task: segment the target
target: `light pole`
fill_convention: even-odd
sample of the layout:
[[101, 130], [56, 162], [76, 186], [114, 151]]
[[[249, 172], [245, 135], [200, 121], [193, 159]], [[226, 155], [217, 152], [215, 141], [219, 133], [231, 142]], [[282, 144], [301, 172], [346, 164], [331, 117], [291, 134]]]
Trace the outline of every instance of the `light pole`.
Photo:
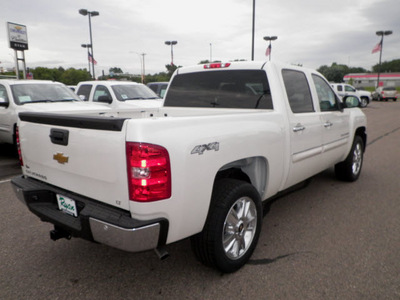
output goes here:
[[264, 40], [269, 41], [269, 45], [266, 52], [266, 55], [269, 56], [269, 60], [271, 60], [272, 52], [272, 43], [270, 43], [278, 38], [277, 36], [266, 36], [265, 35]]
[[144, 83], [145, 83], [145, 57], [146, 53], [139, 53], [134, 51], [130, 51], [130, 53], [134, 53], [138, 55], [140, 59], [141, 65], [141, 82]]
[[253, 0], [253, 4], [252, 17], [252, 45], [251, 49], [252, 47], [251, 54], [251, 60], [254, 61], [254, 46], [255, 30], [255, 0]]
[[[90, 42], [91, 43], [87, 45], [90, 45], [91, 52], [91, 56], [92, 60], [91, 59], [92, 67], [92, 75], [95, 80], [94, 60], [93, 44], [92, 37], [91, 18], [91, 17], [98, 16], [99, 16], [99, 12], [97, 11], [89, 11], [86, 9], [81, 9], [80, 8], [79, 13], [84, 16], [88, 15], [89, 23]], [[89, 60], [89, 57], [88, 58]]]
[[87, 48], [88, 65], [88, 70], [90, 75], [92, 75], [91, 72], [89, 57], [90, 54], [89, 49], [91, 48], [91, 44], [81, 44], [81, 47], [86, 48]]
[[172, 67], [174, 65], [173, 62], [173, 45], [176, 45], [177, 43], [177, 41], [165, 41], [166, 46], [167, 45], [171, 45], [171, 63]]
[[383, 46], [383, 39], [385, 35], [389, 35], [393, 33], [393, 32], [389, 30], [387, 31], [378, 31], [377, 30], [376, 35], [381, 36], [380, 47], [380, 51], [379, 64], [378, 68], [377, 85], [377, 89], [379, 86], [380, 74], [381, 66], [381, 62]]

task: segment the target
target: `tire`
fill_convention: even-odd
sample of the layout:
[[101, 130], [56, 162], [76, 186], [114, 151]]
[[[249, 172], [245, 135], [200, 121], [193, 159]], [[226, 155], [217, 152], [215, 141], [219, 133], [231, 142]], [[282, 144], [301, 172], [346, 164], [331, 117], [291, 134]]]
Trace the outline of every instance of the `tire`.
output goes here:
[[346, 159], [342, 162], [335, 165], [335, 173], [336, 177], [340, 180], [352, 182], [357, 180], [359, 177], [361, 172], [363, 161], [364, 144], [362, 138], [359, 136], [355, 136], [351, 149]]
[[204, 227], [202, 232], [192, 237], [191, 240], [192, 249], [199, 261], [208, 266], [213, 267], [224, 273], [230, 273], [237, 270], [247, 263], [253, 252], [257, 244], [262, 225], [262, 207], [260, 195], [252, 185], [246, 182], [234, 179], [221, 179], [215, 183], [212, 197], [210, 210]]
[[368, 103], [368, 100], [365, 98], [361, 98], [360, 101], [360, 107], [364, 108], [367, 107]]

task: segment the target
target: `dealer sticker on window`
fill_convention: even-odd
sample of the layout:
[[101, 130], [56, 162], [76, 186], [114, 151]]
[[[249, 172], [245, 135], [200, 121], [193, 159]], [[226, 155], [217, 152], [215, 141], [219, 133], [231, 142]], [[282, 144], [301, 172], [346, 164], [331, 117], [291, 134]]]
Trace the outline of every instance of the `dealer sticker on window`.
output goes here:
[[75, 217], [77, 217], [77, 209], [75, 201], [67, 197], [57, 194], [57, 198], [58, 206], [60, 210]]

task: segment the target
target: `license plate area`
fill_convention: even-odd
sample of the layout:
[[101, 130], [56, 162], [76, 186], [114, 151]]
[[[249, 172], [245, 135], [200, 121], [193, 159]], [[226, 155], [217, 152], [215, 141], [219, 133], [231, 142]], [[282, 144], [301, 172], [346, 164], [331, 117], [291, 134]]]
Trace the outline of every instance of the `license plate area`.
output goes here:
[[77, 207], [75, 200], [59, 194], [56, 194], [58, 206], [59, 210], [60, 210], [63, 212], [73, 216], [76, 217], [78, 216], [78, 212]]

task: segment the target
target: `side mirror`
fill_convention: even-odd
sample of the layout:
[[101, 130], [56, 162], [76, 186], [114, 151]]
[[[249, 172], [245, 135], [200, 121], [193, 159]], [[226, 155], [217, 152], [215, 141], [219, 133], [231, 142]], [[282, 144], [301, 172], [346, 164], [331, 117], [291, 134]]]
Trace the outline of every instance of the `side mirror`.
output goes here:
[[87, 101], [86, 96], [84, 95], [78, 95], [81, 100], [83, 101]]
[[0, 107], [8, 107], [9, 106], [9, 102], [7, 101], [2, 97], [0, 97]]
[[357, 97], [352, 95], [348, 95], [343, 97], [343, 102], [344, 108], [350, 108], [359, 107], [361, 102], [360, 103], [360, 99]]
[[109, 96], [105, 95], [101, 95], [103, 96], [99, 96], [97, 101], [100, 102], [110, 104], [112, 103], [112, 99]]

